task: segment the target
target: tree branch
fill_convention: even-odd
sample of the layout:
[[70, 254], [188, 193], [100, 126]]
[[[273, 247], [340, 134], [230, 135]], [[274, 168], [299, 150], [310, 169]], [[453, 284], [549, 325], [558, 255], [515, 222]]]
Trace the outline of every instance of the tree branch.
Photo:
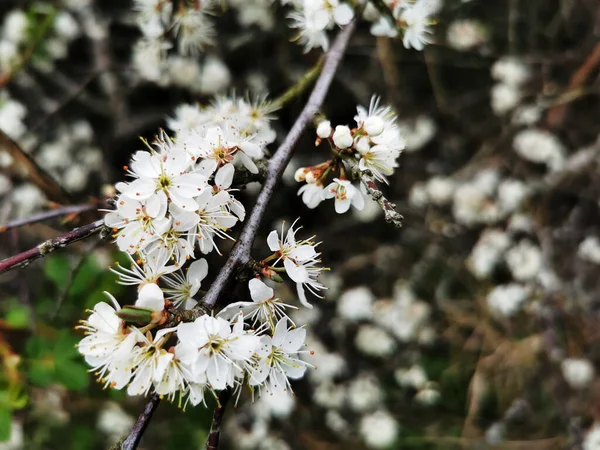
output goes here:
[[238, 269], [242, 267], [251, 259], [251, 248], [267, 206], [284, 171], [293, 153], [295, 145], [299, 139], [304, 129], [311, 121], [322, 105], [332, 80], [336, 72], [355, 27], [355, 22], [352, 22], [341, 30], [326, 56], [322, 71], [304, 108], [284, 140], [268, 164], [268, 170], [264, 185], [257, 198], [256, 203], [228, 259], [203, 299], [203, 303], [210, 308], [214, 307], [223, 291]]
[[[241, 268], [251, 259], [251, 248], [267, 206], [275, 191], [276, 186], [280, 179], [293, 153], [294, 148], [304, 129], [311, 121], [320, 108], [334, 76], [340, 63], [355, 27], [354, 21], [341, 30], [326, 57], [322, 71], [304, 108], [284, 140], [268, 164], [265, 181], [262, 189], [257, 198], [256, 203], [229, 257], [201, 303], [197, 306], [185, 320], [192, 320], [200, 314], [204, 314], [215, 306], [224, 289], [237, 272]], [[153, 396], [131, 432], [124, 442], [121, 448], [125, 450], [135, 450], [151, 416], [158, 405]], [[227, 391], [222, 391], [219, 395], [219, 404], [214, 412], [212, 425], [206, 448], [210, 450], [217, 449], [220, 435], [220, 426], [224, 412], [225, 405], [230, 395]], [[129, 447], [124, 445], [129, 442], [133, 443]], [[176, 321], [180, 321], [184, 318], [180, 317]], [[149, 411], [148, 415], [144, 414]]]
[[91, 236], [99, 232], [104, 226], [104, 219], [102, 219], [86, 225], [85, 225], [53, 239], [48, 240], [31, 249], [14, 256], [5, 259], [0, 262], [0, 274], [18, 267], [26, 267], [34, 261], [45, 256], [58, 248], [62, 248], [73, 243]]
[[4, 225], [0, 225], [0, 233], [4, 232], [11, 229], [40, 222], [65, 215], [77, 214], [97, 208], [97, 205], [91, 204], [83, 204], [81, 205], [77, 205], [67, 206], [46, 211], [24, 218], [11, 221]]
[[218, 450], [219, 445], [221, 426], [223, 419], [226, 406], [231, 396], [231, 392], [228, 388], [219, 393], [217, 400], [217, 405], [216, 405], [213, 413], [213, 417], [210, 430], [206, 444], [206, 450]]
[[118, 448], [122, 450], [135, 450], [138, 446], [141, 439], [152, 417], [160, 402], [160, 397], [158, 394], [154, 394], [151, 398], [138, 418], [132, 430], [128, 436]]

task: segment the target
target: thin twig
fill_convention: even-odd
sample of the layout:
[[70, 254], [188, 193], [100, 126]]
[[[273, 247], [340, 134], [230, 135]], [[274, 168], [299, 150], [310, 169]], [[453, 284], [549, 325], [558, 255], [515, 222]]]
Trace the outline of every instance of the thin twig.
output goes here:
[[85, 225], [53, 239], [48, 240], [31, 249], [14, 256], [5, 259], [0, 262], [0, 274], [11, 270], [18, 267], [22, 268], [26, 267], [34, 261], [47, 255], [56, 249], [65, 247], [73, 243], [91, 236], [101, 231], [104, 227], [104, 219], [102, 219], [86, 225]]
[[315, 66], [303, 75], [300, 80], [272, 102], [278, 109], [281, 108], [287, 104], [292, 100], [300, 96], [306, 89], [317, 77], [320, 73], [323, 66], [323, 57], [321, 57]]
[[354, 178], [359, 179], [369, 195], [379, 204], [383, 211], [386, 222], [391, 223], [398, 227], [402, 227], [403, 216], [396, 211], [396, 205], [388, 200], [383, 194], [383, 193], [368, 171], [354, 170], [352, 172]]
[[143, 411], [138, 418], [131, 432], [123, 442], [120, 447], [121, 450], [135, 450], [138, 446], [141, 439], [152, 417], [160, 402], [160, 397], [158, 394], [154, 394], [149, 402], [148, 402]]
[[0, 225], [0, 233], [4, 232], [11, 229], [40, 222], [62, 216], [73, 214], [77, 214], [97, 208], [97, 205], [91, 204], [84, 204], [78, 205], [67, 206], [46, 211], [24, 218], [11, 221], [4, 225]]
[[269, 169], [262, 189], [257, 198], [256, 203], [228, 259], [202, 301], [207, 307], [214, 307], [223, 291], [237, 270], [242, 267], [251, 259], [251, 248], [267, 206], [284, 171], [293, 153], [294, 148], [304, 129], [311, 121], [320, 108], [341, 60], [356, 24], [352, 22], [340, 31], [335, 41], [327, 54], [322, 71], [305, 106], [283, 142], [269, 162]]
[[229, 389], [225, 389], [218, 394], [217, 403], [213, 412], [213, 417], [210, 430], [206, 444], [206, 450], [216, 450], [219, 448], [220, 432], [226, 406], [231, 396], [231, 393]]

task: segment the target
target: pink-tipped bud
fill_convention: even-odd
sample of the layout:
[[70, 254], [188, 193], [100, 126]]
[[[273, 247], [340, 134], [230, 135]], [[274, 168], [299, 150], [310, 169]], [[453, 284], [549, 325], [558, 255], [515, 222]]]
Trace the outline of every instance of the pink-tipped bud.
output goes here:
[[297, 169], [294, 175], [294, 177], [297, 182], [301, 182], [305, 181], [306, 175], [308, 171], [308, 169], [304, 167], [300, 167], [302, 168]]
[[317, 182], [320, 176], [321, 172], [322, 171], [312, 170], [314, 171], [310, 171], [306, 174], [305, 179], [308, 184], [313, 184]]

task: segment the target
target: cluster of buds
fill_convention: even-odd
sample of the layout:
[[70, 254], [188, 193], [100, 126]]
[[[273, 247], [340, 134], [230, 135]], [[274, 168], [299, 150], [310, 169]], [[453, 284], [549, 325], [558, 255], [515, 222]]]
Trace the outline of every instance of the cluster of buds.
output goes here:
[[363, 180], [362, 186], [368, 183], [368, 188], [373, 183], [370, 178], [387, 184], [387, 177], [393, 174], [398, 164], [397, 160], [405, 145], [396, 121], [396, 116], [390, 107], [379, 105], [379, 98], [373, 97], [368, 110], [359, 106], [355, 117], [356, 127], [352, 128], [345, 125], [338, 125], [333, 129], [329, 120], [319, 121], [316, 132], [317, 136], [315, 146], [328, 141], [333, 158], [317, 165], [298, 169], [295, 174], [296, 181], [306, 183], [298, 192], [305, 204], [310, 208], [316, 208], [323, 200], [335, 198], [335, 210], [339, 213], [346, 213], [352, 205], [359, 210], [363, 208], [369, 189], [356, 187], [348, 180], [347, 173], [356, 172], [367, 176], [370, 180]]

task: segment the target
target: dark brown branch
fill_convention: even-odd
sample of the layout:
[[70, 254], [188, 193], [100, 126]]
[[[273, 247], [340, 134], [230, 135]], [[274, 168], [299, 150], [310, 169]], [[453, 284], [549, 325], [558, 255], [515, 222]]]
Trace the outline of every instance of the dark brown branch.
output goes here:
[[40, 222], [65, 215], [77, 214], [97, 208], [97, 205], [91, 204], [83, 204], [81, 205], [77, 205], [67, 206], [46, 211], [24, 218], [11, 221], [4, 225], [0, 225], [0, 233], [4, 232], [11, 229]]
[[9, 169], [17, 168], [34, 184], [51, 200], [61, 204], [67, 204], [72, 203], [72, 197], [60, 185], [53, 177], [38, 165], [33, 157], [27, 153], [14, 141], [0, 129], [0, 151], [6, 151], [14, 160]]
[[213, 413], [213, 417], [210, 430], [206, 444], [206, 450], [216, 450], [219, 448], [219, 444], [221, 427], [226, 407], [231, 397], [231, 393], [229, 389], [225, 389], [219, 393], [217, 400], [217, 405], [216, 405]]
[[26, 267], [34, 261], [47, 255], [56, 249], [65, 247], [73, 243], [91, 236], [101, 231], [104, 226], [104, 219], [102, 219], [86, 225], [85, 225], [53, 239], [48, 240], [31, 249], [16, 255], [0, 261], [0, 274], [18, 267]]
[[284, 171], [293, 153], [296, 144], [306, 126], [312, 121], [322, 104], [345, 51], [355, 26], [354, 21], [340, 31], [335, 41], [326, 56], [322, 71], [304, 108], [284, 140], [268, 164], [268, 172], [262, 189], [257, 198], [256, 203], [228, 259], [210, 288], [203, 300], [204, 304], [209, 307], [214, 307], [225, 288], [236, 272], [250, 260], [251, 254], [251, 248], [267, 206]]
[[160, 402], [160, 397], [158, 394], [154, 394], [151, 398], [138, 418], [131, 432], [123, 442], [120, 447], [121, 450], [135, 450], [138, 446], [141, 439], [152, 417]]

